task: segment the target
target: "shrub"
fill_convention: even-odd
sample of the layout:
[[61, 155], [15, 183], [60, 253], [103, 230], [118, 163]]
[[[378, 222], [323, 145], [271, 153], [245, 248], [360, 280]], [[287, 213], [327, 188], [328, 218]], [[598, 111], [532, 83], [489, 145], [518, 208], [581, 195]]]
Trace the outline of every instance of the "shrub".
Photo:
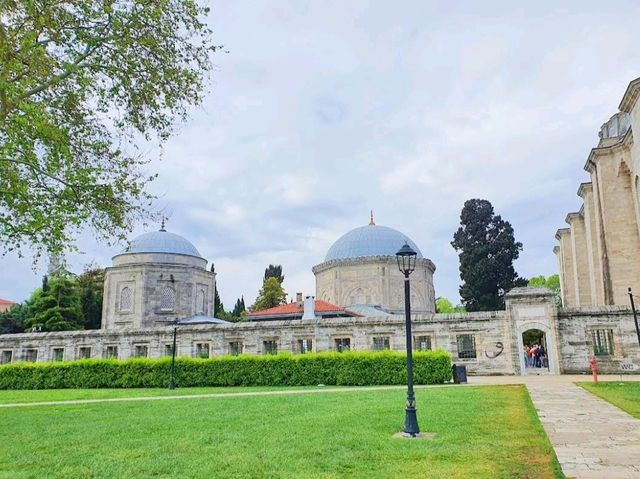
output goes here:
[[[299, 386], [323, 384], [357, 386], [406, 384], [406, 355], [396, 352], [386, 351], [381, 352], [363, 352], [325, 353], [294, 355], [287, 353], [260, 356], [250, 355], [228, 356], [206, 359], [196, 359], [181, 357], [176, 359], [176, 383], [181, 387], [226, 386]], [[15, 363], [0, 367], [0, 389], [124, 388], [167, 387], [170, 378], [171, 358], [151, 359], [137, 358], [121, 361], [110, 359], [88, 359], [69, 362], [31, 363]], [[414, 353], [414, 384], [437, 384], [451, 380], [451, 356], [442, 350]]]

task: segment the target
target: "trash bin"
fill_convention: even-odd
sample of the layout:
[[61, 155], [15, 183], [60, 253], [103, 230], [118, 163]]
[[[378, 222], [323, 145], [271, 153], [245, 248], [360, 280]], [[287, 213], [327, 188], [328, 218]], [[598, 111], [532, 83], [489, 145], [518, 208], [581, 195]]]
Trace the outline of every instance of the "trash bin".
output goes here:
[[453, 380], [455, 384], [467, 384], [467, 374], [465, 365], [459, 365], [453, 364], [452, 366]]

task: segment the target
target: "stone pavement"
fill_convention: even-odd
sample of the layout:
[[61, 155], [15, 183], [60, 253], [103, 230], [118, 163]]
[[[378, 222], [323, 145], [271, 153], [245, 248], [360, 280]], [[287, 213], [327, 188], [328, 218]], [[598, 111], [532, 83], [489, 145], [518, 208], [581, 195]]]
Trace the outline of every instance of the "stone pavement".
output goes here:
[[561, 376], [544, 378], [530, 377], [524, 379], [541, 421], [554, 448], [559, 461], [567, 478], [592, 479], [621, 479], [640, 478], [640, 421], [627, 413], [570, 382]]

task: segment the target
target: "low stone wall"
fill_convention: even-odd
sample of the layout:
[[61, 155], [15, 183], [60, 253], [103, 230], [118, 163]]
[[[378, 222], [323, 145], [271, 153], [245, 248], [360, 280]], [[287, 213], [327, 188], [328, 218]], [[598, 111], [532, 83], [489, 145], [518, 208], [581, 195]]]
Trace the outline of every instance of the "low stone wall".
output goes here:
[[[283, 321], [262, 321], [215, 325], [179, 326], [177, 337], [177, 355], [197, 356], [205, 344], [210, 356], [230, 355], [241, 342], [243, 353], [262, 354], [267, 353], [265, 342], [274, 342], [278, 351], [300, 353], [300, 340], [310, 340], [313, 352], [335, 351], [339, 342], [348, 343], [351, 350], [372, 350], [377, 347], [400, 351], [405, 351], [405, 331], [403, 317], [337, 318], [314, 321], [291, 320]], [[11, 352], [12, 361], [25, 361], [32, 357], [36, 350], [36, 361], [54, 361], [61, 348], [63, 360], [73, 360], [81, 358], [83, 354], [101, 358], [114, 353], [114, 346], [118, 358], [123, 359], [139, 355], [141, 346], [146, 347], [145, 352], [148, 357], [160, 357], [171, 351], [173, 330], [170, 326], [140, 330], [106, 330], [32, 333], [0, 335], [0, 352]], [[431, 349], [441, 348], [451, 353], [454, 362], [466, 365], [471, 374], [514, 374], [511, 358], [506, 350], [494, 358], [496, 342], [504, 342], [509, 333], [504, 312], [445, 315], [441, 314], [420, 316], [413, 320], [413, 338], [428, 338]], [[471, 335], [475, 343], [475, 358], [458, 358], [458, 339], [459, 335]]]
[[618, 374], [633, 373], [633, 370], [625, 370], [623, 365], [633, 364], [640, 367], [640, 347], [637, 336], [632, 312], [630, 308], [621, 306], [602, 306], [598, 307], [566, 308], [558, 311], [558, 324], [559, 345], [561, 360], [561, 372], [568, 374], [590, 373], [589, 358], [594, 356], [594, 335], [605, 335], [605, 347], [609, 342], [607, 331], [611, 331], [611, 354], [596, 354], [599, 372], [605, 374]]

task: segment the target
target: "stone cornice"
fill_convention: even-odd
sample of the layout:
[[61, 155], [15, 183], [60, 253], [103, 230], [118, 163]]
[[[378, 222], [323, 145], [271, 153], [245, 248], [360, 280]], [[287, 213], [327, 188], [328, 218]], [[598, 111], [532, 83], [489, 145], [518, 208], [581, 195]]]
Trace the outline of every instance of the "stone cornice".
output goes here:
[[[315, 275], [319, 273], [338, 266], [350, 266], [375, 263], [391, 264], [396, 265], [396, 260], [395, 256], [372, 256], [370, 257], [362, 257], [345, 259], [341, 259], [326, 261], [317, 265], [313, 266], [312, 271]], [[436, 268], [434, 264], [430, 259], [424, 258], [418, 258], [416, 262], [417, 265], [425, 265], [432, 273], [435, 272]]]
[[565, 219], [565, 222], [570, 225], [574, 222], [573, 221], [581, 219], [582, 216], [581, 213], [577, 212], [570, 212], [572, 213], [568, 213]]
[[619, 106], [619, 110], [624, 112], [629, 113], [636, 103], [640, 94], [640, 77], [630, 82], [624, 94]]
[[613, 144], [608, 146], [601, 146], [592, 148], [584, 167], [584, 170], [590, 173], [592, 172], [592, 167], [596, 165], [596, 161], [599, 157], [608, 155], [612, 153], [616, 153], [620, 150], [628, 149], [633, 143], [633, 135], [632, 130], [630, 127], [626, 134]]
[[555, 237], [557, 240], [561, 240], [561, 236], [566, 234], [570, 234], [570, 228], [561, 228], [557, 230]]
[[579, 197], [584, 198], [584, 194], [588, 192], [593, 191], [593, 184], [590, 182], [584, 182], [582, 183], [581, 183], [578, 189], [577, 194]]

